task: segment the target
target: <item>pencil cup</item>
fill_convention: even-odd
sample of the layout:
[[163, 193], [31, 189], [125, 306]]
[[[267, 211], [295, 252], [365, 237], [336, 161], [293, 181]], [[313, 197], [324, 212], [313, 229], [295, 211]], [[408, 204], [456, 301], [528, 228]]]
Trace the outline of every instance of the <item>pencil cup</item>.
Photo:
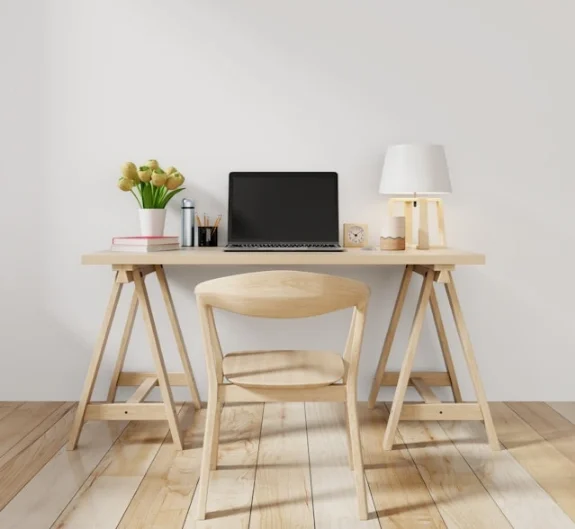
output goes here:
[[216, 247], [218, 244], [218, 228], [211, 226], [198, 226], [198, 247]]
[[381, 232], [380, 245], [381, 250], [405, 250], [405, 217], [389, 217]]

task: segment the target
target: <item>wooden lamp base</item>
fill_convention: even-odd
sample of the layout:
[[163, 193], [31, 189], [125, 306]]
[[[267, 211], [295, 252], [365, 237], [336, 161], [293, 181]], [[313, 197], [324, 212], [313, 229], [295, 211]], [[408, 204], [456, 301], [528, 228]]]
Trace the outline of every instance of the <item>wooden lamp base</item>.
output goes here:
[[[430, 250], [429, 238], [428, 207], [430, 202], [436, 203], [436, 208], [440, 247], [446, 247], [446, 241], [443, 203], [441, 198], [391, 198], [388, 203], [389, 211], [389, 215], [393, 216], [396, 203], [403, 203], [406, 230], [405, 243], [407, 248], [411, 248], [415, 247], [422, 250]], [[419, 220], [417, 245], [413, 238], [413, 214], [416, 202], [420, 209], [419, 214]]]

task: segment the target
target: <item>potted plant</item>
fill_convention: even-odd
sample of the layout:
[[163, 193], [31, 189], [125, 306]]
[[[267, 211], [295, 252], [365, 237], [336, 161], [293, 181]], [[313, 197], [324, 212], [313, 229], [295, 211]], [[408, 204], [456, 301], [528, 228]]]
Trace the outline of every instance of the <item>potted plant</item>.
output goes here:
[[168, 203], [175, 195], [183, 190], [182, 185], [185, 179], [183, 175], [174, 167], [170, 167], [163, 171], [156, 160], [148, 160], [145, 165], [138, 167], [132, 162], [126, 162], [121, 166], [122, 175], [118, 181], [118, 187], [123, 191], [132, 193], [139, 205], [139, 216], [142, 236], [163, 236], [166, 212], [165, 208]]

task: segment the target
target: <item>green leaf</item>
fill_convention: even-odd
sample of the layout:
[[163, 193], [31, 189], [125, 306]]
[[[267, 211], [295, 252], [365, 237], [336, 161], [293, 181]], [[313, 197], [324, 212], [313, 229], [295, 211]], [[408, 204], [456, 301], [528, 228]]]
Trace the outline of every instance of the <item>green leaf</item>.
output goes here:
[[148, 209], [153, 207], [152, 187], [151, 183], [144, 183], [143, 198], [143, 208], [144, 208]]
[[133, 195], [134, 197], [137, 201], [140, 208], [142, 208], [142, 204], [141, 203], [139, 198], [138, 200], [138, 197], [134, 192], [132, 188], [130, 191]]
[[166, 194], [167, 190], [164, 185], [159, 187], [154, 187], [153, 191], [154, 195], [153, 202], [153, 208], [159, 209], [163, 209], [163, 201]]
[[177, 194], [185, 189], [186, 188], [178, 188], [167, 193], [163, 198], [162, 202], [160, 206], [161, 208], [165, 208], [166, 206], [173, 197]]

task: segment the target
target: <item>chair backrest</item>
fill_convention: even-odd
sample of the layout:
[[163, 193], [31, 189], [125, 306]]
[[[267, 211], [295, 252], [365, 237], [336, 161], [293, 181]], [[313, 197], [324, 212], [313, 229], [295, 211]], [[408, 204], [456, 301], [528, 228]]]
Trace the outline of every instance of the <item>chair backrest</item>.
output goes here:
[[361, 282], [346, 278], [323, 274], [297, 271], [265, 271], [263, 272], [249, 273], [220, 278], [203, 282], [196, 287], [195, 292], [199, 302], [205, 305], [248, 316], [272, 318], [301, 318], [321, 315], [351, 307], [362, 307], [366, 305], [370, 292], [368, 286]]

